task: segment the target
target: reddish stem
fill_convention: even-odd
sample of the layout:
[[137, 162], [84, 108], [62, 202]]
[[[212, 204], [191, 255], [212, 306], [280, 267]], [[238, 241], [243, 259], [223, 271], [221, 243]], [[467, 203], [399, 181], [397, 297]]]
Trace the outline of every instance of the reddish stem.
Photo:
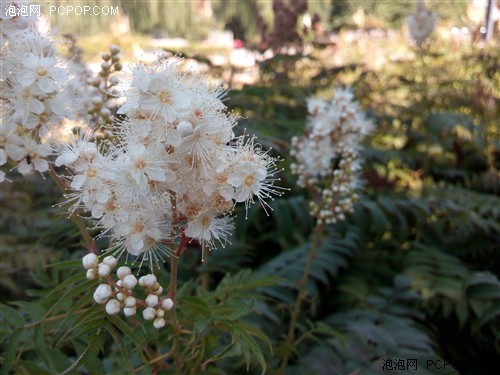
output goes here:
[[182, 250], [187, 243], [189, 239], [190, 238], [186, 237], [184, 231], [182, 231], [181, 238], [179, 245], [175, 253], [175, 256], [178, 257], [181, 255], [182, 251]]

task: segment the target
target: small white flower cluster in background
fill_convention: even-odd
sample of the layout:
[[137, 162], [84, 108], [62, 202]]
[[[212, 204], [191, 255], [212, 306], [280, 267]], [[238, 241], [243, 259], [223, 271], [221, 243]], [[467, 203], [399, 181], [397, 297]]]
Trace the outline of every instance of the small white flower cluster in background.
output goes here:
[[[9, 159], [17, 163], [17, 171], [25, 176], [35, 171], [43, 173], [49, 169], [48, 156], [52, 154], [51, 147], [42, 141], [51, 128], [59, 125], [67, 118], [73, 118], [84, 111], [80, 92], [73, 87], [82, 87], [81, 83], [75, 84], [76, 76], [72, 74], [68, 64], [56, 55], [57, 49], [55, 43], [50, 36], [41, 34], [34, 26], [35, 17], [27, 16], [14, 16], [5, 14], [2, 8], [2, 17], [0, 17], [1, 41], [0, 99], [1, 113], [0, 148], [0, 165], [4, 165]], [[24, 2], [2, 2], [2, 6], [22, 6]], [[5, 173], [0, 170], [0, 182], [5, 181]]]
[[297, 161], [291, 165], [292, 172], [298, 176], [298, 185], [311, 191], [314, 197], [310, 204], [310, 212], [317, 219], [319, 224], [331, 224], [344, 219], [347, 212], [351, 212], [357, 197], [356, 191], [359, 184], [358, 174], [360, 167], [358, 152], [362, 139], [372, 130], [372, 123], [368, 121], [355, 100], [352, 93], [349, 89], [335, 89], [331, 100], [312, 98], [308, 100], [308, 118], [305, 137], [292, 137], [292, 148], [291, 155]]
[[406, 17], [411, 39], [418, 45], [422, 45], [426, 40], [430, 36], [434, 30], [439, 17], [434, 13], [430, 12], [426, 7], [423, 0], [418, 0], [413, 14]]
[[222, 101], [223, 91], [197, 75], [182, 73], [179, 68], [180, 58], [171, 57], [158, 61], [151, 67], [137, 66], [125, 92], [126, 103], [117, 111], [127, 118], [117, 125], [118, 132], [113, 142], [103, 142], [99, 148], [90, 132], [77, 134], [68, 143], [57, 144], [54, 149], [58, 155], [54, 165], [68, 167], [71, 171], [69, 179], [73, 192], [66, 197], [73, 203], [72, 209], [81, 208], [89, 212], [97, 224], [112, 241], [108, 252], [119, 258], [123, 255], [131, 255], [152, 267], [168, 254], [169, 248], [179, 236], [195, 239], [204, 247], [212, 248], [218, 243], [224, 245], [232, 227], [230, 215], [236, 202], [244, 202], [247, 207], [257, 199], [266, 208], [266, 199], [282, 193], [273, 185], [277, 179], [276, 158], [272, 157], [251, 139], [234, 136], [233, 129], [238, 119], [227, 110]]
[[[87, 271], [87, 279], [92, 280], [99, 279], [100, 283], [96, 289], [93, 296], [96, 303], [105, 305], [106, 314], [113, 315], [118, 314], [122, 309], [125, 316], [130, 317], [136, 315], [138, 308], [143, 308], [142, 315], [145, 320], [153, 320], [154, 327], [158, 329], [164, 327], [166, 323], [164, 318], [166, 313], [172, 309], [174, 304], [172, 299], [168, 297], [161, 297], [163, 290], [154, 274], [150, 274], [140, 277], [139, 280], [132, 274], [132, 270], [126, 266], [119, 267], [116, 271], [117, 282], [112, 277], [112, 270], [117, 267], [118, 260], [112, 256], [106, 256], [99, 264], [99, 257], [93, 253], [89, 253], [82, 260], [83, 266]], [[146, 296], [144, 300], [137, 298], [134, 294], [134, 288], [138, 285], [144, 289]]]

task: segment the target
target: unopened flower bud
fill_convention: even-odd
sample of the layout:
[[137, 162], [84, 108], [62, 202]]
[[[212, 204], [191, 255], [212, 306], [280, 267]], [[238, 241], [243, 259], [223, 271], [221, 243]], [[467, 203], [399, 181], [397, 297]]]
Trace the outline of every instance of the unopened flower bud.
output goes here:
[[120, 302], [115, 299], [110, 299], [107, 303], [105, 308], [107, 313], [107, 314], [112, 315], [118, 314], [119, 313], [121, 308], [120, 303]]
[[97, 255], [93, 253], [88, 253], [90, 254], [85, 255], [82, 260], [83, 266], [86, 269], [97, 268], [97, 267], [99, 263], [99, 259]]
[[144, 278], [143, 283], [145, 288], [150, 288], [154, 286], [156, 284], [157, 280], [156, 276], [153, 274], [147, 274], [149, 275], [145, 275]]
[[122, 279], [126, 276], [131, 274], [132, 272], [130, 268], [126, 266], [120, 266], [116, 272], [116, 273], [119, 279]]
[[112, 85], [117, 85], [119, 82], [118, 78], [113, 76], [113, 78], [112, 76], [109, 80]]
[[173, 308], [174, 304], [173, 300], [171, 298], [167, 298], [163, 300], [161, 304], [162, 309], [166, 310], [164, 311], [169, 311]]
[[162, 318], [156, 318], [153, 323], [154, 327], [158, 329], [159, 329], [165, 326], [166, 323], [164, 319]]
[[150, 296], [149, 294], [145, 301], [146, 305], [150, 307], [154, 307], [158, 305], [158, 302], [159, 300], [157, 295], [151, 294]]
[[100, 304], [103, 304], [107, 302], [108, 298], [112, 295], [112, 291], [110, 285], [106, 284], [100, 284], [95, 291], [93, 296], [95, 301]]
[[154, 319], [156, 315], [156, 311], [155, 309], [151, 307], [147, 307], [147, 308], [143, 310], [143, 318], [146, 320], [152, 320]]
[[94, 280], [98, 278], [98, 274], [97, 269], [93, 268], [87, 270], [86, 276], [88, 280]]
[[163, 318], [165, 314], [165, 311], [162, 309], [158, 309], [156, 313], [156, 317], [159, 318]]
[[108, 256], [103, 259], [103, 263], [106, 264], [112, 269], [116, 266], [118, 261], [117, 260], [115, 257], [112, 256]]
[[160, 286], [158, 289], [153, 291], [154, 294], [158, 296], [162, 294], [163, 292], [163, 287]]
[[183, 137], [187, 136], [193, 133], [193, 126], [190, 122], [186, 121], [182, 121], [177, 125], [177, 129], [180, 135]]
[[134, 288], [137, 284], [137, 280], [135, 276], [133, 275], [128, 275], [124, 277], [122, 281], [123, 281], [123, 287], [130, 290]]
[[121, 63], [117, 63], [113, 65], [115, 66], [114, 67], [116, 71], [121, 71], [123, 67]]
[[115, 46], [114, 44], [110, 46], [110, 52], [114, 55], [118, 54], [119, 52], [120, 54], [120, 47], [116, 45]]
[[101, 65], [101, 68], [104, 70], [108, 70], [110, 68], [110, 64], [109, 63], [105, 61], [105, 63], [104, 61]]
[[102, 263], [98, 265], [98, 274], [100, 277], [104, 277], [108, 276], [111, 272], [111, 268], [109, 265]]
[[95, 106], [102, 104], [102, 98], [99, 96], [93, 96], [91, 100], [92, 104], [97, 105]]
[[106, 61], [110, 60], [111, 59], [111, 55], [108, 53], [103, 53], [101, 56], [102, 59]]
[[136, 298], [131, 296], [129, 296], [125, 299], [124, 303], [126, 307], [136, 307]]
[[125, 294], [121, 293], [117, 293], [116, 297], [119, 301], [123, 301], [125, 298]]
[[134, 316], [136, 313], [136, 308], [134, 307], [125, 307], [123, 310], [126, 317]]
[[109, 117], [111, 115], [111, 111], [107, 108], [102, 108], [100, 112], [101, 116], [105, 117]]

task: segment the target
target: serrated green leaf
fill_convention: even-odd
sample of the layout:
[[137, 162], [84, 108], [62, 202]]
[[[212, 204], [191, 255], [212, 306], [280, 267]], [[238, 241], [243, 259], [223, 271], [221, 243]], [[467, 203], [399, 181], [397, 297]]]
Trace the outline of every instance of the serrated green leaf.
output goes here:
[[108, 331], [110, 335], [113, 339], [118, 348], [124, 361], [124, 368], [130, 372], [133, 372], [133, 367], [130, 361], [129, 352], [126, 347], [124, 343], [123, 337], [121, 337], [119, 333], [115, 327], [108, 321], [105, 325], [106, 330]]
[[238, 356], [242, 354], [241, 345], [236, 341], [229, 345], [224, 349], [220, 352], [211, 357], [205, 361], [201, 366], [205, 366], [209, 363], [224, 359], [225, 358], [231, 357]]
[[[101, 335], [95, 335], [91, 340], [89, 344], [70, 366], [57, 375], [64, 375], [68, 374], [72, 371], [79, 367], [83, 361], [90, 363], [86, 358], [89, 354], [97, 354], [101, 349], [102, 340], [100, 340]], [[101, 371], [95, 372], [95, 363], [92, 366], [94, 373], [102, 373], [102, 368]]]
[[35, 348], [44, 362], [50, 370], [55, 374], [56, 370], [49, 354], [47, 350], [47, 347], [45, 343], [44, 337], [43, 324], [40, 323], [35, 326], [34, 333]]
[[[261, 374], [264, 375], [267, 369], [267, 365], [261, 348], [257, 341], [249, 334], [241, 330], [241, 339], [245, 346], [250, 349], [251, 354], [252, 354], [256, 357], [258, 361], [261, 366], [262, 370]], [[248, 352], [249, 351], [245, 351], [245, 347], [241, 347], [247, 363], [247, 369], [250, 364], [250, 356]]]

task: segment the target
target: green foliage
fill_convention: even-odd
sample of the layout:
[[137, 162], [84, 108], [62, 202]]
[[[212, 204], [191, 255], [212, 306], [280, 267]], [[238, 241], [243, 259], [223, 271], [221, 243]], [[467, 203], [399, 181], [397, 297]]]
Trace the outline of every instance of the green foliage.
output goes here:
[[[103, 306], [92, 303], [90, 293], [82, 298], [82, 292], [90, 290], [97, 282], [86, 280], [83, 271], [68, 277], [48, 294], [41, 304], [25, 302], [17, 303], [17, 309], [5, 304], [0, 305], [0, 313], [4, 350], [2, 370], [7, 374], [9, 369], [22, 373], [28, 373], [34, 369], [41, 372], [67, 374], [79, 369], [94, 374], [104, 374], [109, 366], [118, 366], [130, 373], [146, 373], [152, 370], [149, 364], [168, 368], [165, 354], [172, 350], [173, 331], [170, 327], [160, 332], [139, 320], [106, 315]], [[265, 374], [267, 364], [266, 355], [272, 353], [272, 343], [263, 331], [246, 319], [254, 310], [254, 304], [260, 298], [255, 289], [270, 286], [276, 282], [271, 276], [259, 276], [245, 269], [234, 275], [227, 274], [212, 292], [204, 292], [191, 283], [187, 283], [179, 291], [177, 302], [179, 309], [177, 316], [181, 329], [177, 334], [181, 349], [178, 357], [174, 359], [176, 373], [197, 373], [199, 367], [210, 368], [211, 364], [235, 356], [243, 356], [245, 367], [259, 365]], [[230, 362], [223, 364], [229, 369], [233, 366]], [[63, 268], [68, 264], [60, 263], [59, 267]]]

